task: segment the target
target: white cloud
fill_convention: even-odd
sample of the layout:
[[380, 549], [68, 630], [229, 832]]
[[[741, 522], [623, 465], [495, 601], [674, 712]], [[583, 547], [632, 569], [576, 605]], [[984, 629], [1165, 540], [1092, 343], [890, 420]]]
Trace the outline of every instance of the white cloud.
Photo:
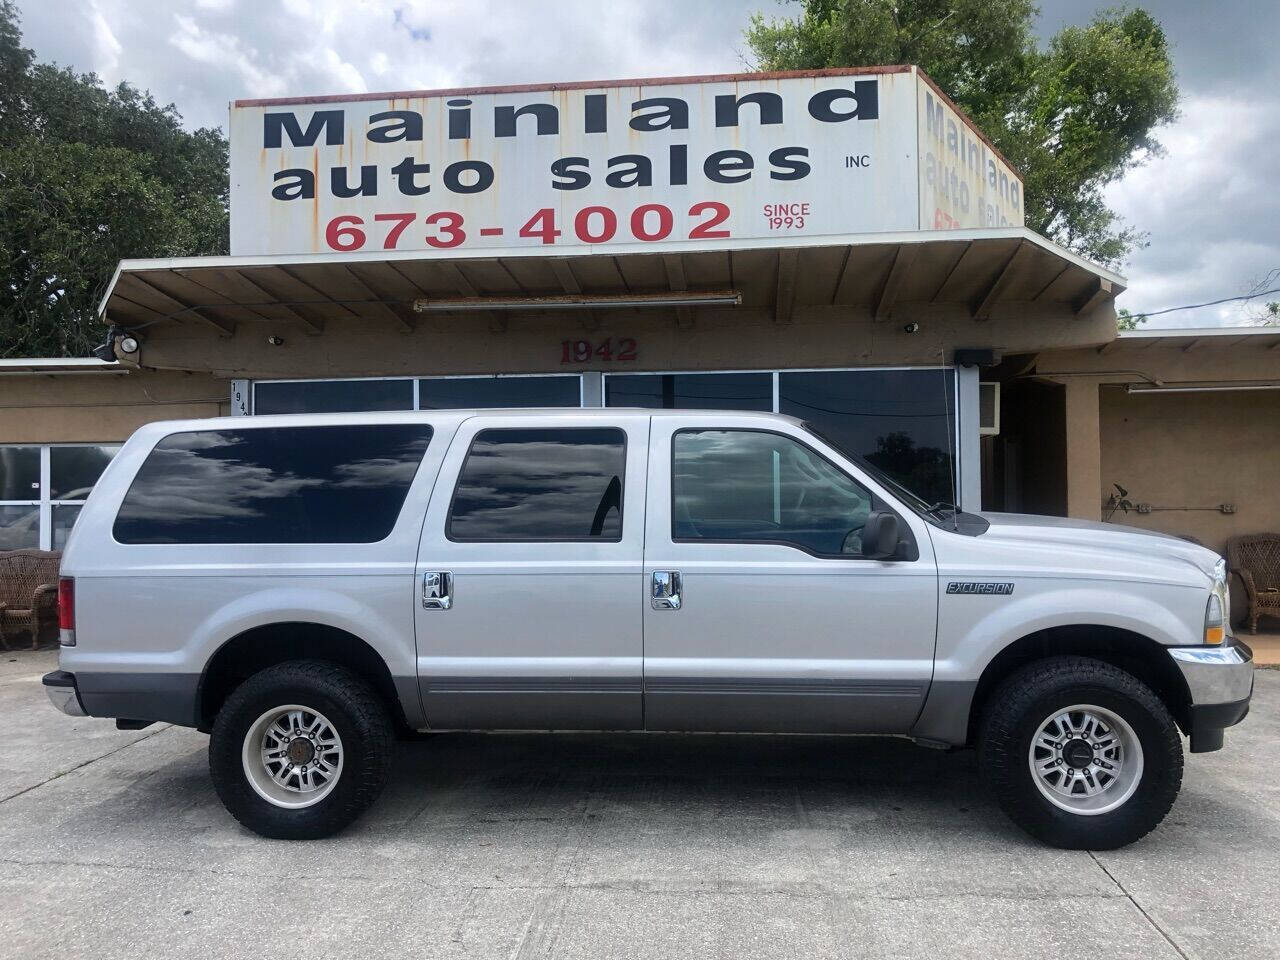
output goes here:
[[115, 77], [123, 47], [115, 35], [102, 11], [98, 8], [97, 4], [93, 4], [91, 18], [94, 40], [96, 70], [103, 76], [109, 78]]
[[[1161, 134], [1166, 154], [1133, 171], [1107, 191], [1107, 200], [1121, 215], [1150, 234], [1150, 246], [1136, 253], [1126, 271], [1131, 284], [1119, 303], [1137, 313], [1247, 294], [1266, 273], [1280, 266], [1280, 240], [1273, 226], [1280, 220], [1280, 203], [1269, 158], [1280, 132], [1278, 112], [1259, 103], [1256, 92], [1190, 96], [1183, 102], [1181, 119]], [[1151, 320], [1152, 326], [1200, 326], [1245, 323], [1257, 305], [1235, 304], [1169, 313]]]

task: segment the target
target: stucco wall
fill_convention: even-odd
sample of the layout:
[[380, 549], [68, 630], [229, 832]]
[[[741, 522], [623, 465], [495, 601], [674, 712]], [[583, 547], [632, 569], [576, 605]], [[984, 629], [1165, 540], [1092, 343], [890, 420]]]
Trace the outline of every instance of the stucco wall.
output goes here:
[[[1102, 386], [1100, 391], [1101, 463], [1101, 499], [1105, 501], [1115, 482], [1126, 488], [1133, 503], [1148, 503], [1154, 508], [1151, 514], [1116, 514], [1113, 521], [1175, 534], [1192, 536], [1215, 550], [1224, 551], [1226, 538], [1237, 534], [1280, 530], [1280, 390], [1151, 394], [1127, 393], [1122, 386]], [[1234, 504], [1235, 514], [1224, 515], [1215, 508], [1222, 503]]]
[[[150, 328], [140, 361], [155, 368], [206, 369], [219, 376], [250, 379], [602, 371], [658, 371], [939, 364], [958, 347], [988, 347], [1014, 353], [1107, 340], [1115, 328], [1109, 304], [1076, 321], [1061, 308], [1017, 309], [1005, 306], [986, 321], [975, 321], [954, 308], [907, 304], [895, 310], [891, 319], [874, 321], [863, 307], [799, 307], [789, 322], [776, 322], [768, 311], [751, 308], [703, 308], [684, 326], [667, 310], [549, 312], [505, 318], [474, 315], [455, 317], [421, 316], [410, 333], [375, 320], [331, 321], [318, 336], [287, 323], [241, 323], [232, 336], [218, 336], [207, 327], [162, 325]], [[594, 348], [610, 340], [615, 356], [624, 337], [634, 342], [634, 361], [606, 360], [594, 353], [586, 363], [562, 363], [562, 341], [586, 340]], [[918, 333], [904, 330], [911, 320], [919, 324]], [[270, 345], [268, 337], [279, 337], [280, 345]]]
[[209, 375], [166, 371], [133, 370], [127, 373], [58, 375], [41, 374], [0, 376], [0, 443], [116, 442], [125, 440], [139, 426], [152, 421], [226, 415], [229, 411], [229, 382]]

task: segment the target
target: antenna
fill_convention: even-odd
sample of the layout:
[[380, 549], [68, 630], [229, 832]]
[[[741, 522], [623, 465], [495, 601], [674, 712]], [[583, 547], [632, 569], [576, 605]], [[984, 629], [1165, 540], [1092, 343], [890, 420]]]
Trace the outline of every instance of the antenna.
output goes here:
[[947, 440], [948, 464], [948, 473], [951, 495], [951, 504], [953, 508], [953, 530], [958, 532], [958, 519], [959, 505], [957, 500], [956, 465], [953, 447], [953, 422], [951, 408], [951, 397], [947, 388], [947, 378], [948, 368], [945, 362], [945, 348], [939, 351], [942, 364], [940, 369], [945, 411], [945, 428]]

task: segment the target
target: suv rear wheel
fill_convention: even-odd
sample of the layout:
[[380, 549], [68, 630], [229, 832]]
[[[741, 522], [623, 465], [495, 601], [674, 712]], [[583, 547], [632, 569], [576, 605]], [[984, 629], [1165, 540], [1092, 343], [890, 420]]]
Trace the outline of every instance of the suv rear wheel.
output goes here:
[[1062, 656], [1036, 662], [1008, 677], [989, 699], [980, 730], [979, 762], [1000, 806], [1013, 821], [1038, 839], [1057, 847], [1092, 850], [1113, 849], [1135, 841], [1154, 829], [1170, 810], [1181, 784], [1183, 756], [1180, 732], [1162, 701], [1147, 686], [1121, 669], [1095, 659]]
[[340, 665], [320, 661], [293, 661], [270, 667], [249, 678], [233, 692], [217, 715], [210, 740], [209, 761], [215, 788], [230, 813], [246, 827], [266, 837], [285, 839], [314, 839], [337, 833], [358, 817], [379, 795], [388, 777], [394, 746], [394, 727], [383, 703], [369, 683]]

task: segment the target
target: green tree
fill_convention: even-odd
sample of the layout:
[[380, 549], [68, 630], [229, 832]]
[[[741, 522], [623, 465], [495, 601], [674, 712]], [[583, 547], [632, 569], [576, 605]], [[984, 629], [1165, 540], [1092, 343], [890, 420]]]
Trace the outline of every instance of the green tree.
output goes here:
[[768, 20], [757, 13], [745, 33], [759, 69], [775, 70], [911, 63], [922, 66], [992, 140], [1024, 178], [1026, 225], [1085, 256], [1109, 266], [1121, 263], [1132, 249], [1145, 243], [1144, 235], [1123, 223], [1104, 201], [1103, 188], [1161, 149], [1152, 131], [1175, 118], [1178, 93], [1167, 41], [1159, 24], [1143, 9], [1110, 10], [1097, 14], [1087, 27], [1066, 27], [1041, 48], [1031, 30], [1037, 10], [1032, 0], [791, 0], [802, 6], [796, 19]]
[[1146, 323], [1148, 318], [1144, 315], [1138, 314], [1134, 314], [1126, 308], [1121, 308], [1117, 313], [1117, 329], [1121, 331], [1135, 330], [1141, 325]]
[[176, 107], [158, 105], [151, 95], [124, 83], [107, 90], [97, 76], [39, 62], [23, 44], [13, 0], [0, 1], [0, 356], [84, 356], [105, 334], [95, 308], [121, 258], [226, 253], [228, 244], [227, 142], [218, 129], [183, 130]]

